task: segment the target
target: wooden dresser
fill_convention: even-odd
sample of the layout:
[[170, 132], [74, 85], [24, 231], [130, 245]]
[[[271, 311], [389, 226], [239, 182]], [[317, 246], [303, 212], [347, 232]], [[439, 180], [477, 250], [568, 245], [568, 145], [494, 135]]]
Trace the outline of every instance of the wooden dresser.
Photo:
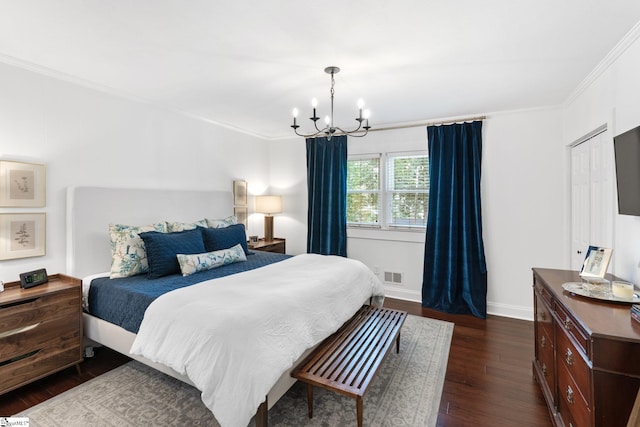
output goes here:
[[63, 275], [51, 275], [48, 283], [27, 289], [22, 289], [19, 282], [5, 283], [5, 291], [0, 294], [0, 394], [4, 393], [55, 372], [80, 363], [83, 359], [82, 349], [81, 280]]
[[535, 324], [535, 358], [533, 362], [533, 373], [541, 388], [555, 426], [573, 427], [594, 426], [605, 427], [626, 426], [640, 386], [640, 325], [630, 318], [630, 304], [606, 302], [570, 294], [562, 289], [562, 283], [582, 281], [577, 272], [571, 271], [533, 268]]

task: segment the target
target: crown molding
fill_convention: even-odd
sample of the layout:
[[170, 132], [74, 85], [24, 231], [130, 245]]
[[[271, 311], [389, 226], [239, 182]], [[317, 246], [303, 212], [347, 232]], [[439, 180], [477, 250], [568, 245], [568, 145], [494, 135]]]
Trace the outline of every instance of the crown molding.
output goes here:
[[210, 119], [184, 110], [177, 107], [167, 105], [151, 100], [140, 97], [131, 93], [65, 73], [27, 61], [6, 55], [0, 53], [0, 62], [12, 66], [23, 69], [48, 77], [109, 95], [129, 100], [134, 102], [146, 104], [177, 114], [201, 121], [260, 139], [269, 140], [267, 136], [255, 133], [221, 122]]
[[577, 99], [582, 94], [618, 60], [627, 50], [633, 44], [640, 38], [640, 22], [638, 22], [632, 28], [613, 48], [584, 79], [573, 92], [565, 101], [562, 105], [567, 106]]

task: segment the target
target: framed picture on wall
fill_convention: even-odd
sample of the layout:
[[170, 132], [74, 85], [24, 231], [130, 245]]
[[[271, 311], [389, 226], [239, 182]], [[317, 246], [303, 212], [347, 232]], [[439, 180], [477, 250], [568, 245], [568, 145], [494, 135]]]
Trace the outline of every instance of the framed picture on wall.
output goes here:
[[590, 279], [603, 278], [606, 274], [612, 253], [612, 248], [607, 248], [595, 246], [589, 246], [585, 258], [580, 274], [583, 279]]
[[243, 180], [234, 180], [233, 183], [234, 205], [239, 206], [247, 206], [247, 182]]
[[234, 207], [234, 215], [236, 216], [237, 220], [238, 223], [242, 223], [245, 227], [245, 231], [247, 229], [248, 223], [247, 224], [248, 216], [248, 208], [246, 207]]
[[46, 177], [45, 164], [40, 164], [19, 162], [0, 160], [0, 207], [44, 207], [46, 203], [45, 187]]
[[46, 251], [46, 213], [2, 213], [0, 216], [0, 260], [44, 256]]

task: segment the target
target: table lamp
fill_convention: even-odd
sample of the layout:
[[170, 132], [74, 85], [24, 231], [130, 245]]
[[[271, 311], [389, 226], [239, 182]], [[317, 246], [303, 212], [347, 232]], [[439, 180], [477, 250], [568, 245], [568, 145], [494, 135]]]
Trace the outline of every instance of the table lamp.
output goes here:
[[274, 237], [273, 228], [273, 213], [282, 213], [282, 201], [281, 196], [256, 196], [256, 212], [265, 214], [264, 221], [264, 226], [265, 242], [272, 241]]

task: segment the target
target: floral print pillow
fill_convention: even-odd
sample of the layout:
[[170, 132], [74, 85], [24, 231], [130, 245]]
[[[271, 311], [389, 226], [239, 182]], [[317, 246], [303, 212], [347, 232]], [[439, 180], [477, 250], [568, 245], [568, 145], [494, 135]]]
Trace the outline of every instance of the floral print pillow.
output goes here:
[[237, 244], [231, 248], [206, 253], [189, 255], [181, 254], [177, 254], [178, 261], [183, 276], [187, 276], [202, 271], [208, 270], [229, 264], [241, 261], [246, 261], [246, 256], [241, 245]]
[[146, 250], [143, 240], [139, 237], [139, 233], [150, 231], [167, 232], [166, 222], [161, 222], [144, 226], [131, 226], [119, 224], [109, 224], [109, 231], [111, 247], [112, 260], [110, 274], [110, 278], [119, 278], [132, 276], [148, 272], [148, 264]]
[[207, 218], [206, 220], [208, 228], [222, 228], [237, 224], [237, 218], [234, 214], [223, 219], [211, 219]]

